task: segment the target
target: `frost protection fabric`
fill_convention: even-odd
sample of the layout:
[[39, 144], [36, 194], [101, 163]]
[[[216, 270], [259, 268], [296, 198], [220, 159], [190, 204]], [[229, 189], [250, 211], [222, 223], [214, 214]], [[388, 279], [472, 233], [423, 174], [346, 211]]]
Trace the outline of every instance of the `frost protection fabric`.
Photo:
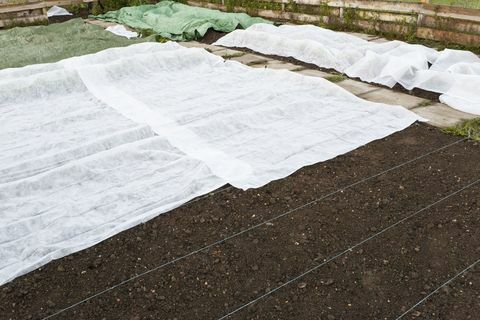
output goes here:
[[125, 28], [125, 26], [121, 25], [117, 25], [113, 26], [110, 26], [105, 29], [105, 30], [117, 35], [120, 36], [130, 39], [130, 38], [134, 38], [138, 37], [138, 33], [136, 32], [130, 31]]
[[142, 30], [150, 30], [159, 35], [165, 38], [173, 40], [182, 41], [197, 39], [201, 39], [209, 28], [222, 32], [230, 32], [238, 28], [246, 28], [256, 23], [271, 23], [263, 18], [253, 18], [244, 13], [227, 13], [217, 10], [195, 7], [186, 5], [172, 1], [163, 1], [153, 5], [145, 5], [130, 7], [125, 7], [116, 11], [112, 11], [102, 15], [92, 16], [92, 18], [127, 25], [132, 28]]
[[434, 92], [441, 93], [440, 100], [444, 103], [464, 112], [480, 115], [480, 58], [471, 52], [466, 51], [446, 49], [439, 53], [437, 60], [433, 64], [428, 71], [418, 72], [409, 87], [415, 87]]
[[62, 16], [71, 15], [73, 14], [69, 12], [64, 8], [57, 6], [52, 6], [47, 12], [47, 17]]
[[283, 178], [303, 166], [326, 160], [403, 129], [421, 118], [401, 107], [372, 103], [358, 98], [324, 79], [304, 76], [287, 71], [251, 68], [233, 61], [228, 61], [197, 48], [187, 49], [175, 43], [145, 43], [122, 48], [108, 49], [95, 54], [67, 59], [57, 63], [37, 65], [0, 71], [0, 204], [0, 285], [52, 260], [91, 246], [119, 232], [136, 225], [228, 183], [243, 189], [261, 186], [273, 180]]
[[[416, 69], [428, 69], [428, 63], [436, 60], [436, 51], [422, 46], [410, 45], [400, 41], [394, 41], [383, 43], [372, 43], [351, 35], [310, 25], [302, 25], [296, 26], [288, 25], [276, 26], [264, 24], [256, 24], [245, 30], [237, 30], [219, 39], [215, 44], [230, 47], [246, 47], [264, 54], [273, 54], [281, 56], [291, 56], [301, 61], [311, 63], [324, 68], [334, 69], [353, 77], [360, 77], [364, 81], [380, 83], [391, 87], [400, 79], [407, 77]], [[409, 58], [403, 58], [406, 54]]]
[[322, 67], [336, 70], [354, 78], [359, 78], [364, 81], [381, 84], [390, 87], [399, 84], [408, 89], [418, 88], [442, 94], [439, 100], [462, 111], [480, 115], [480, 91], [478, 90], [480, 81], [480, 58], [471, 52], [455, 50], [445, 50], [441, 52], [421, 45], [413, 45], [398, 41], [391, 41], [383, 43], [372, 43], [351, 35], [308, 25], [296, 26], [284, 25], [279, 27], [263, 24], [256, 24], [245, 30], [237, 30], [219, 39], [215, 44], [230, 47], [245, 47], [261, 53], [290, 57]]
[[63, 23], [57, 23], [45, 26], [18, 27], [6, 30], [0, 30], [0, 69], [21, 67], [32, 64], [49, 63], [58, 61], [62, 59], [93, 53], [109, 48], [127, 46], [136, 43], [147, 41], [154, 41], [152, 37], [129, 40], [105, 31], [102, 27], [86, 23], [81, 19], [73, 19]]

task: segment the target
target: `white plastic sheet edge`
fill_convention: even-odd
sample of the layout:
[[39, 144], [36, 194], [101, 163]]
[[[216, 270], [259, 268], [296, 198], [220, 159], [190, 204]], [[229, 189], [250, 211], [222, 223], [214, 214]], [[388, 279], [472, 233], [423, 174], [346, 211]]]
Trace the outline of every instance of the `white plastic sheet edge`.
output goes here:
[[105, 30], [110, 32], [116, 35], [124, 37], [129, 39], [138, 37], [138, 33], [136, 32], [127, 30], [125, 26], [123, 25], [117, 25], [107, 27]]
[[74, 15], [65, 9], [61, 7], [54, 5], [56, 6], [52, 6], [47, 12], [47, 17], [61, 16], [65, 16]]

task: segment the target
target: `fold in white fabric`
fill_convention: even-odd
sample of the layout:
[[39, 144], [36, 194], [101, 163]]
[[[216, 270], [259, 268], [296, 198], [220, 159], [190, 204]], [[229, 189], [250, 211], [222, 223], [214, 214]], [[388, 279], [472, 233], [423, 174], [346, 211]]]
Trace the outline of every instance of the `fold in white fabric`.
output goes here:
[[285, 177], [303, 166], [326, 160], [403, 129], [421, 118], [402, 107], [378, 104], [362, 100], [324, 79], [308, 77], [285, 71], [254, 69], [213, 55], [202, 49], [184, 48], [174, 43], [144, 43], [124, 48], [109, 49], [96, 54], [72, 58], [55, 63], [0, 70], [0, 208], [0, 284], [7, 282], [52, 260], [91, 246], [121, 231], [136, 225], [228, 183], [243, 189], [261, 186], [273, 180]]
[[265, 24], [256, 24], [245, 30], [237, 30], [219, 39], [215, 44], [230, 47], [245, 47], [261, 53], [295, 58], [301, 61], [314, 64], [320, 67], [334, 69], [347, 75], [368, 82], [376, 83], [391, 87], [398, 83], [407, 89], [418, 88], [442, 94], [441, 101], [457, 109], [474, 114], [480, 114], [480, 58], [471, 52], [456, 50], [445, 50], [441, 52], [421, 45], [414, 45], [399, 41], [392, 41], [381, 43], [369, 42], [355, 36], [310, 25], [284, 25], [277, 27]]
[[125, 26], [116, 24], [118, 25], [116, 25], [107, 27], [105, 30], [117, 35], [125, 37], [129, 39], [138, 37], [138, 33], [136, 32], [127, 30]]

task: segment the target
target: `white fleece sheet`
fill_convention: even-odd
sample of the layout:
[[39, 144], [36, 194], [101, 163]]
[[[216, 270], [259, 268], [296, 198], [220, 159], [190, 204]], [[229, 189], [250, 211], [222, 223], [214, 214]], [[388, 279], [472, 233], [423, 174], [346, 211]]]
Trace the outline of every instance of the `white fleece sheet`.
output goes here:
[[376, 83], [391, 87], [398, 83], [407, 89], [418, 88], [435, 92], [442, 94], [441, 101], [457, 109], [474, 114], [480, 115], [480, 58], [471, 52], [456, 50], [445, 50], [441, 52], [421, 45], [414, 45], [399, 41], [392, 41], [381, 43], [369, 42], [355, 36], [310, 25], [283, 25], [279, 27], [265, 24], [256, 24], [244, 30], [237, 30], [219, 39], [215, 44], [230, 47], [245, 47], [261, 53], [295, 58], [301, 61], [311, 63], [323, 68], [330, 68], [367, 82]]
[[57, 6], [52, 6], [47, 12], [47, 17], [62, 16], [71, 15], [73, 14], [69, 12], [65, 9], [61, 7]]
[[402, 107], [372, 103], [362, 100], [324, 79], [303, 76], [287, 71], [255, 69], [213, 55], [202, 49], [182, 47], [174, 43], [144, 43], [124, 48], [109, 49], [96, 54], [72, 58], [55, 63], [0, 70], [0, 285], [53, 260], [91, 246], [121, 231], [136, 225], [228, 183], [243, 189], [261, 186], [273, 180], [283, 178], [303, 166], [326, 160], [403, 129], [420, 118]]
[[116, 25], [107, 27], [105, 30], [117, 35], [125, 37], [129, 39], [138, 37], [138, 33], [136, 32], [127, 30], [125, 26], [116, 24], [118, 25]]

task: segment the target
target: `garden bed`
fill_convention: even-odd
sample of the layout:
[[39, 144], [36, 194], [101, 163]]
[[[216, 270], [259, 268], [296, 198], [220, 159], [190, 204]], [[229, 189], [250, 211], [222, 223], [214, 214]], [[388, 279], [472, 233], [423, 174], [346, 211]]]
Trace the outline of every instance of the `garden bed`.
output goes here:
[[[480, 177], [479, 142], [459, 140], [427, 125], [413, 125], [408, 129], [326, 162], [303, 168], [288, 178], [275, 181], [262, 188], [245, 191], [226, 187], [113, 237], [93, 247], [58, 260], [0, 287], [0, 313], [7, 319], [40, 319], [89, 297], [88, 301], [59, 314], [54, 319], [217, 319], [365, 239], [375, 237], [296, 281], [233, 315], [235, 319], [294, 319], [395, 318], [478, 258], [480, 245], [480, 205], [478, 201], [479, 184], [451, 195]], [[461, 277], [407, 315], [428, 319], [467, 319], [480, 311], [476, 297], [479, 287], [478, 273], [467, 273], [468, 282]], [[416, 213], [417, 214], [381, 234], [378, 232]], [[377, 174], [406, 162], [411, 162], [382, 174]], [[247, 232], [237, 232], [269, 220]], [[209, 245], [227, 237], [231, 237], [216, 245]], [[99, 296], [91, 297], [107, 288], [111, 288]], [[157, 268], [135, 279], [130, 278]], [[127, 278], [132, 280], [114, 288]], [[373, 175], [370, 179], [351, 185]]]

